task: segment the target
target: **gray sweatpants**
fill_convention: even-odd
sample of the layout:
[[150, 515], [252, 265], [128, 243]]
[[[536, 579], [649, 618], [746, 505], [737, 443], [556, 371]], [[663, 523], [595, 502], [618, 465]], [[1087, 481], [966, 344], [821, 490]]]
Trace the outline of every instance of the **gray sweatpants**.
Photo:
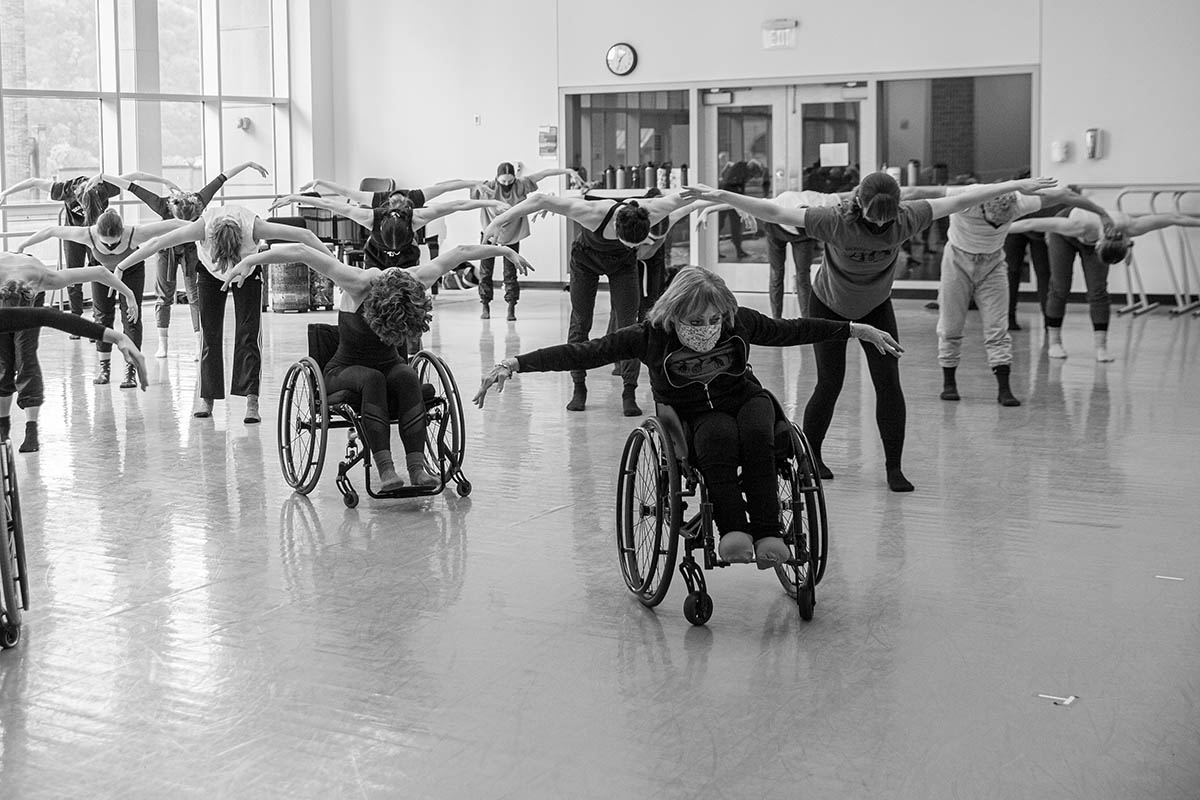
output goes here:
[[1012, 353], [1007, 314], [1009, 295], [1008, 275], [1003, 250], [985, 254], [968, 253], [948, 244], [943, 251], [939, 292], [938, 356], [941, 367], [958, 367], [966, 315], [972, 298], [980, 309], [988, 363], [991, 368], [1012, 363]]

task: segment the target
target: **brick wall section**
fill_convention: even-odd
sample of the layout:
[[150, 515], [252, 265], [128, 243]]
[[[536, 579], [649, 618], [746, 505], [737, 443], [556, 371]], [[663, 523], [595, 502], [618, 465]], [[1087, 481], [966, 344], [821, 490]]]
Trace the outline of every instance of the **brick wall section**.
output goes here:
[[[974, 79], [969, 77], [933, 79], [931, 90], [931, 155], [934, 163], [946, 163], [949, 168], [949, 175], [951, 179], [960, 174], [975, 171], [975, 116], [974, 112], [975, 94]], [[922, 168], [930, 168], [933, 164], [926, 164]]]

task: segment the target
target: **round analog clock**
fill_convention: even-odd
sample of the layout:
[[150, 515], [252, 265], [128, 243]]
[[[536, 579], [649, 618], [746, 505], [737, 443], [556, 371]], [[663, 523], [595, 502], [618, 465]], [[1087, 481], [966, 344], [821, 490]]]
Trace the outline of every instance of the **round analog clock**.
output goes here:
[[637, 54], [632, 45], [623, 42], [615, 44], [608, 49], [606, 56], [606, 63], [609, 70], [615, 75], [622, 76], [630, 74], [635, 68], [637, 64]]

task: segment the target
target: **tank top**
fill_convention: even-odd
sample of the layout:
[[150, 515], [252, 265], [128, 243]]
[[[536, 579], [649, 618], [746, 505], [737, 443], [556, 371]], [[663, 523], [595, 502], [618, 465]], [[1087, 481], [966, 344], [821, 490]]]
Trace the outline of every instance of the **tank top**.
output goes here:
[[128, 231], [128, 236], [123, 247], [119, 242], [116, 250], [110, 250], [103, 243], [97, 242], [93, 234], [92, 228], [88, 227], [88, 234], [91, 243], [89, 247], [93, 257], [99, 264], [111, 271], [132, 252], [136, 249], [132, 244], [134, 228], [130, 227]]
[[395, 267], [407, 268], [418, 265], [420, 261], [420, 251], [415, 238], [406, 245], [398, 250], [388, 250], [384, 244], [381, 232], [381, 223], [387, 215], [387, 209], [377, 208], [373, 210], [372, 228], [364, 249], [364, 261], [366, 266], [384, 269]]
[[335, 368], [354, 366], [364, 366], [385, 371], [393, 366], [406, 360], [402, 349], [392, 346], [381, 340], [365, 321], [361, 305], [358, 310], [351, 312], [340, 310], [338, 316], [339, 343], [336, 352], [325, 367], [326, 371]]
[[628, 247], [616, 239], [610, 239], [603, 237], [602, 233], [613, 218], [620, 207], [624, 205], [624, 201], [615, 201], [601, 223], [595, 231], [583, 227], [573, 246], [585, 248], [598, 255], [624, 259], [636, 260], [636, 250]]

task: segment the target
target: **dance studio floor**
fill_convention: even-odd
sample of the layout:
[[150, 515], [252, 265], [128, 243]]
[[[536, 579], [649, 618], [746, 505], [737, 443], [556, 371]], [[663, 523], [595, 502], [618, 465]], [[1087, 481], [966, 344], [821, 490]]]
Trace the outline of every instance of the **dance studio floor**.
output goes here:
[[[904, 496], [886, 491], [869, 379], [856, 353], [824, 453], [837, 478], [827, 486], [833, 550], [813, 622], [803, 623], [772, 574], [741, 566], [708, 575], [716, 612], [706, 629], [685, 622], [681, 580], [655, 613], [642, 608], [625, 589], [614, 554], [614, 480], [622, 441], [637, 421], [620, 417], [620, 388], [607, 369], [593, 372], [588, 411], [569, 415], [567, 375], [523, 375], [482, 411], [467, 405], [469, 498], [373, 501], [346, 510], [331, 478], [345, 433], [334, 432], [324, 478], [308, 498], [290, 493], [280, 476], [273, 423], [282, 373], [305, 349], [305, 325], [333, 314], [265, 315], [263, 425], [243, 425], [241, 400], [218, 404], [214, 420], [190, 417], [196, 374], [183, 308], [176, 311], [177, 352], [156, 363], [148, 393], [93, 386], [93, 350], [54, 331], [41, 335], [48, 384], [40, 454], [17, 456], [32, 578], [32, 602], [19, 648], [0, 653], [0, 798], [365, 797], [412, 798], [1192, 798], [1200, 794], [1200, 319], [1114, 317], [1111, 366], [1095, 365], [1084, 307], [1073, 305], [1065, 326], [1069, 361], [1050, 363], [1030, 303], [1023, 303], [1013, 382], [1023, 407], [998, 407], [972, 313], [957, 404], [940, 402], [934, 312], [911, 300], [898, 302], [910, 420], [905, 469], [918, 491]], [[563, 292], [527, 291], [517, 323], [481, 322], [473, 298], [442, 294], [430, 340], [451, 364], [469, 401], [483, 369], [504, 355], [564, 340], [569, 306]], [[755, 351], [755, 371], [797, 417], [815, 380], [810, 351]], [[765, 310], [765, 294], [744, 301]]]

